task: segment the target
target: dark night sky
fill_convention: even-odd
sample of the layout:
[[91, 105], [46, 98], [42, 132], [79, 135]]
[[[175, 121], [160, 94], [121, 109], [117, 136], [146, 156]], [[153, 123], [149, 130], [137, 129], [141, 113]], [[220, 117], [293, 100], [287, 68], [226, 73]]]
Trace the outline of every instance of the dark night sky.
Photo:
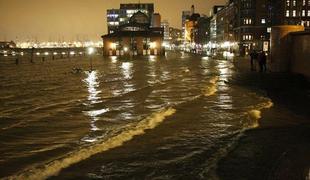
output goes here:
[[[63, 38], [68, 41], [75, 40], [78, 36], [82, 41], [86, 38], [93, 40], [100, 40], [100, 35], [105, 34], [107, 30], [106, 25], [106, 9], [115, 8], [119, 8], [119, 3], [137, 3], [139, 0], [0, 0], [0, 40], [16, 40], [16, 36], [20, 40], [24, 40], [36, 37], [39, 41], [51, 40], [56, 41]], [[162, 19], [166, 19], [170, 22], [171, 26], [180, 28], [181, 24], [181, 10], [190, 10], [190, 7], [193, 3], [196, 7], [196, 12], [208, 15], [210, 10], [213, 5], [225, 4], [226, 0], [146, 0], [141, 0], [141, 3], [155, 3], [155, 11], [158, 12], [162, 15]]]

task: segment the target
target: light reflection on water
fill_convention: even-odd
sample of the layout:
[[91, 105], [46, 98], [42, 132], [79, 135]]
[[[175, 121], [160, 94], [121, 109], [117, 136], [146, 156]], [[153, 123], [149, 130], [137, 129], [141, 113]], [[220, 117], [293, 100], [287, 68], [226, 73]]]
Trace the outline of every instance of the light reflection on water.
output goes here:
[[[155, 112], [155, 118], [161, 119], [161, 110], [170, 107], [176, 108], [176, 113], [164, 122], [159, 127], [146, 132], [139, 142], [136, 150], [134, 145], [126, 148], [127, 153], [123, 153], [124, 159], [112, 153], [111, 160], [96, 160], [96, 163], [85, 166], [88, 172], [97, 171], [92, 167], [99, 166], [108, 168], [93, 173], [114, 177], [125, 177], [129, 175], [133, 177], [147, 166], [153, 169], [166, 169], [169, 164], [172, 177], [176, 177], [180, 172], [176, 164], [181, 164], [188, 169], [195, 163], [199, 167], [200, 162], [196, 163], [194, 159], [203, 159], [207, 161], [214, 158], [207, 152], [204, 156], [191, 158], [200, 154], [194, 152], [215, 151], [207, 148], [217, 148], [225, 143], [220, 138], [242, 128], [240, 122], [244, 115], [243, 109], [248, 110], [249, 105], [253, 105], [253, 110], [259, 102], [254, 98], [247, 96], [248, 92], [242, 89], [234, 90], [228, 81], [233, 74], [230, 62], [204, 58], [192, 57], [185, 53], [173, 56], [167, 61], [160, 58], [138, 59], [127, 61], [123, 61], [115, 57], [108, 58], [104, 60], [94, 60], [95, 71], [90, 72], [80, 75], [75, 75], [63, 73], [57, 73], [59, 79], [77, 80], [69, 86], [74, 90], [68, 92], [79, 95], [79, 100], [67, 107], [72, 108], [74, 112], [80, 113], [80, 117], [72, 119], [83, 119], [81, 124], [65, 118], [73, 112], [65, 111], [56, 115], [55, 119], [59, 119], [69, 124], [73, 124], [73, 128], [64, 128], [66, 132], [78, 133], [74, 140], [79, 140], [96, 144], [107, 138], [111, 138], [115, 130], [120, 131], [129, 124], [133, 124]], [[60, 139], [66, 139], [59, 133], [49, 132], [47, 137], [56, 135]], [[73, 65], [67, 61], [69, 67], [62, 67], [64, 72]], [[49, 107], [46, 112], [54, 111], [55, 107]], [[2, 151], [9, 152], [10, 148], [2, 147]], [[57, 95], [57, 89], [48, 89]], [[236, 113], [231, 113], [232, 108], [236, 108]], [[76, 100], [74, 96], [70, 96], [69, 100]], [[79, 135], [80, 128], [85, 130]], [[32, 131], [31, 127], [24, 132]], [[152, 171], [155, 179], [160, 177], [155, 175]], [[88, 62], [84, 67], [89, 67]], [[155, 157], [161, 160], [154, 159], [150, 157]], [[67, 83], [59, 82], [63, 85]], [[134, 168], [130, 164], [135, 164]], [[21, 110], [12, 110], [17, 112]], [[63, 110], [61, 105], [59, 108]], [[39, 142], [31, 142], [35, 144]]]
[[133, 71], [132, 73], [133, 62], [132, 64], [132, 62], [123, 62], [121, 66], [123, 75], [124, 75], [124, 78], [128, 80], [129, 79], [131, 79]]
[[[89, 72], [86, 72], [87, 77], [84, 80], [85, 84], [86, 83], [88, 91], [88, 99], [89, 103], [85, 105], [89, 108], [93, 109], [93, 107], [95, 104], [102, 103], [101, 97], [98, 95], [102, 92], [99, 90], [100, 84], [98, 79], [98, 75], [97, 71], [93, 71]], [[91, 118], [90, 125], [90, 130], [93, 131], [97, 131], [101, 130], [101, 129], [97, 127], [96, 123], [99, 119], [99, 116], [109, 111], [109, 108], [102, 108], [104, 109], [100, 109], [90, 110], [83, 113], [85, 114]], [[98, 137], [91, 137], [87, 135], [87, 136], [82, 138], [82, 141], [89, 142], [94, 142], [98, 140]]]
[[84, 80], [84, 81], [87, 85], [88, 91], [89, 92], [88, 99], [90, 102], [90, 104], [94, 104], [102, 102], [100, 97], [98, 97], [98, 94], [102, 92], [101, 91], [96, 89], [99, 87], [99, 83], [97, 73], [96, 71], [92, 71], [90, 72], [86, 72], [87, 77]]

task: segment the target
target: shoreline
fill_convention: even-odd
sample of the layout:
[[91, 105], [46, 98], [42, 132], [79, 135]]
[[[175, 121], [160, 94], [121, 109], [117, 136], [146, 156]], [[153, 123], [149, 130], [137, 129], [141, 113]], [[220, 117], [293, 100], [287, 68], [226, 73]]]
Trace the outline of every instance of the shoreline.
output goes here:
[[[259, 180], [264, 179], [304, 179], [308, 180], [310, 175], [310, 134], [309, 113], [307, 109], [310, 107], [309, 100], [309, 83], [303, 79], [301, 80], [294, 75], [275, 73], [267, 73], [251, 72], [247, 59], [239, 59], [234, 61], [235, 68], [237, 69], [237, 76], [232, 83], [251, 89], [258, 88], [270, 98], [274, 104], [274, 108], [263, 110], [262, 118], [259, 122], [259, 127], [255, 129], [247, 130], [241, 138], [236, 146], [224, 157], [219, 161], [217, 171], [219, 179], [255, 179]], [[289, 117], [295, 121], [293, 122], [283, 118], [283, 109], [285, 109], [285, 116]]]

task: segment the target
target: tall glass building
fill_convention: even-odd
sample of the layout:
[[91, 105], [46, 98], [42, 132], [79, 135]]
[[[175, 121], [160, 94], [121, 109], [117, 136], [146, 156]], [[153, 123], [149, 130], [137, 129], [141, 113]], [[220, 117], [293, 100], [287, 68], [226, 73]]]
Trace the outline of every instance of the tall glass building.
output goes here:
[[127, 4], [120, 4], [120, 9], [108, 9], [107, 12], [107, 17], [108, 33], [114, 33], [118, 28], [121, 25], [127, 24], [132, 16], [139, 11], [140, 11], [148, 16], [149, 24], [151, 24], [151, 20], [154, 13], [154, 4], [152, 3], [145, 3], [141, 4], [137, 3], [131, 3]]

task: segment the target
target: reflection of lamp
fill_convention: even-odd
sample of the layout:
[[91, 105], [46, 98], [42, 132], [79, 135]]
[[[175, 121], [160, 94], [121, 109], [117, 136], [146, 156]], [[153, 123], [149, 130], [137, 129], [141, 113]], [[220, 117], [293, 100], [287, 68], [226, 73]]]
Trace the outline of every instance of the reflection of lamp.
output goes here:
[[[91, 55], [95, 52], [95, 49], [93, 47], [89, 47], [88, 50], [88, 54]], [[92, 60], [92, 56], [90, 56], [90, 67], [91, 65], [89, 73], [90, 72], [94, 71], [93, 70]]]

